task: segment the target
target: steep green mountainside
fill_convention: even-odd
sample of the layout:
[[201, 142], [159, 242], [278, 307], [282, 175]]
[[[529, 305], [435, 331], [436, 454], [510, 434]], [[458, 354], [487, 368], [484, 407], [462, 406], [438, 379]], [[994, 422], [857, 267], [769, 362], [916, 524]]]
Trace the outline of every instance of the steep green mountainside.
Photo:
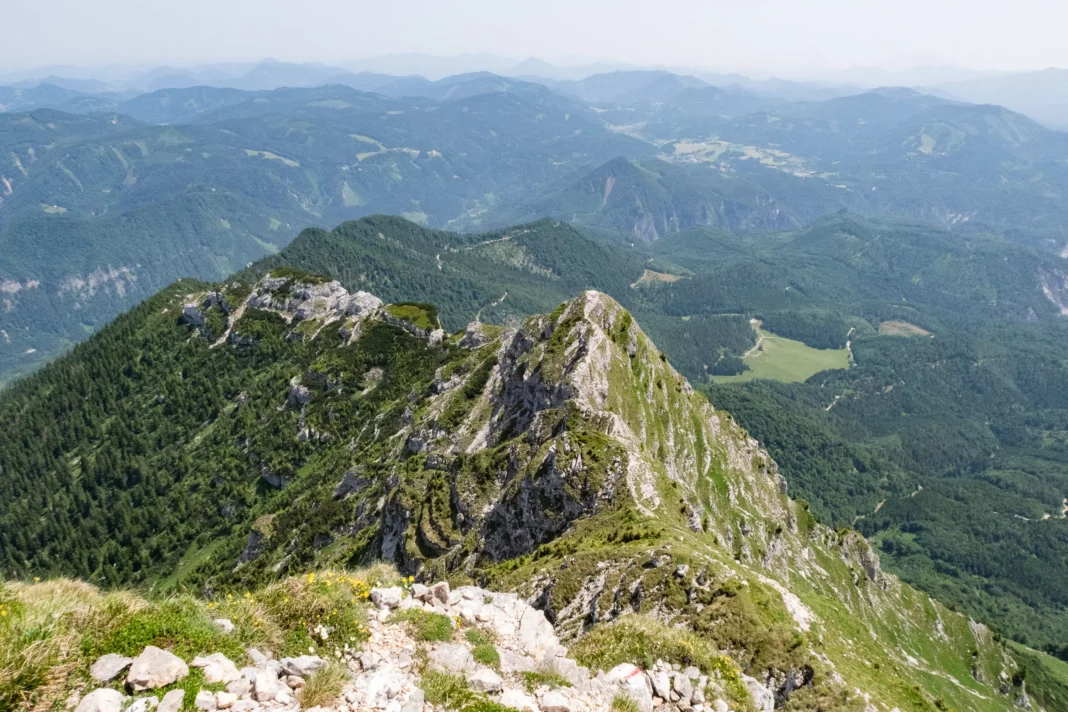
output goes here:
[[693, 276], [647, 285], [644, 296], [666, 313], [680, 315], [741, 311], [761, 320], [765, 329], [819, 348], [851, 348], [853, 368], [826, 372], [799, 384], [704, 385], [714, 403], [729, 410], [769, 448], [794, 486], [823, 521], [856, 525], [877, 542], [889, 567], [913, 583], [1030, 643], [1058, 649], [1065, 633], [1068, 525], [1064, 515], [1067, 405], [1065, 394], [1068, 324], [1063, 315], [1065, 262], [987, 238], [968, 239], [916, 226], [878, 225], [841, 217], [806, 230], [751, 242], [720, 233], [693, 232], [663, 243], [657, 258], [687, 269]]
[[[741, 237], [720, 231], [684, 231], [642, 252], [595, 241], [565, 225], [548, 221], [475, 236], [428, 230], [399, 219], [378, 217], [346, 224], [331, 232], [308, 231], [282, 252], [246, 272], [248, 280], [270, 268], [289, 266], [337, 277], [349, 290], [366, 289], [394, 301], [431, 301], [438, 304], [447, 329], [458, 329], [480, 312], [486, 322], [505, 323], [551, 307], [551, 303], [590, 286], [609, 292], [635, 313], [674, 364], [763, 441], [820, 520], [835, 525], [855, 524], [875, 537], [892, 570], [1008, 634], [1040, 646], [1057, 646], [1064, 635], [1066, 523], [1063, 515], [1065, 443], [1064, 354], [1068, 347], [1068, 326], [1052, 296], [1064, 303], [1065, 261], [988, 237], [969, 238], [919, 225], [877, 223], [842, 215], [801, 231]], [[749, 319], [759, 318], [767, 331], [820, 348], [851, 348], [853, 368], [825, 373], [800, 384], [712, 385], [708, 375], [737, 373], [746, 366], [740, 357], [756, 346]], [[1018, 561], [1028, 561], [1029, 576], [1020, 575]]]
[[294, 572], [387, 558], [407, 572], [516, 589], [536, 602], [570, 641], [637, 611], [692, 629], [734, 659], [783, 710], [1005, 710], [1020, 702], [1054, 710], [1065, 693], [1057, 664], [1039, 653], [1003, 644], [983, 626], [941, 606], [880, 570], [877, 557], [857, 533], [816, 524], [804, 504], [789, 498], [775, 462], [725, 412], [716, 410], [670, 366], [626, 310], [602, 293], [592, 291], [510, 328], [474, 326], [450, 336], [439, 330], [436, 309], [417, 303], [385, 305], [366, 292], [350, 293], [331, 280], [279, 267], [257, 282], [177, 283], [123, 316], [68, 355], [0, 395], [0, 556], [9, 575], [72, 573], [103, 583], [135, 582], [150, 586], [249, 586]]
[[364, 289], [390, 301], [418, 300], [437, 304], [444, 324], [451, 331], [462, 327], [478, 315], [487, 323], [504, 323], [552, 308], [576, 293], [590, 287], [626, 297], [631, 285], [643, 275], [644, 257], [592, 239], [569, 225], [548, 219], [489, 233], [467, 234], [428, 229], [398, 217], [378, 215], [343, 224], [331, 231], [307, 229], [280, 253], [256, 263], [241, 276], [253, 280], [266, 270], [284, 266], [332, 276], [350, 290]]

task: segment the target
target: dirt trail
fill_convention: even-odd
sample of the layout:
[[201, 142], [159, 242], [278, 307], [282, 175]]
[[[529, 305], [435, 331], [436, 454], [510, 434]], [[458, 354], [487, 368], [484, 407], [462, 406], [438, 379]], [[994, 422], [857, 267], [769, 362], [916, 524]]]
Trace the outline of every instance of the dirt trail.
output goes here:
[[221, 336], [213, 343], [208, 347], [213, 349], [227, 341], [233, 327], [244, 313], [247, 305], [247, 298], [229, 317], [227, 327]]
[[486, 308], [490, 308], [495, 307], [499, 305], [504, 302], [508, 295], [508, 291], [505, 291], [500, 298], [494, 301], [479, 309], [474, 320], [480, 322], [481, 318], [482, 311]]
[[753, 328], [758, 334], [758, 339], [755, 345], [749, 350], [743, 354], [742, 358], [743, 360], [758, 352], [764, 338], [764, 335], [760, 329], [762, 322], [756, 319], [751, 319], [750, 323]]

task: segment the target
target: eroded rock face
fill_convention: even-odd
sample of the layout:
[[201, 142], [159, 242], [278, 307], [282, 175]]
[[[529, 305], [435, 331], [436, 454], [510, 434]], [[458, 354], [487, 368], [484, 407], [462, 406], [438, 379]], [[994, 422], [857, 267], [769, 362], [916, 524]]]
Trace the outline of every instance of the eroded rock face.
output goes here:
[[755, 708], [758, 712], [774, 712], [775, 704], [775, 695], [771, 690], [758, 680], [748, 676], [743, 676], [742, 679], [750, 693], [753, 699]]

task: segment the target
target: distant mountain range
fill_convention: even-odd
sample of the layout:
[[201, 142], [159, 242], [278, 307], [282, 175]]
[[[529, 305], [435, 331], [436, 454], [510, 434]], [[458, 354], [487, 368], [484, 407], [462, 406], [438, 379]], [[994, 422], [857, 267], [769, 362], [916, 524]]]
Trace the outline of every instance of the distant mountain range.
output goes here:
[[[1, 374], [22, 373], [95, 330], [115, 313], [182, 275], [215, 279], [285, 245], [303, 226], [326, 225], [375, 213], [397, 213], [430, 226], [478, 232], [549, 216], [623, 240], [654, 241], [693, 227], [714, 227], [737, 232], [795, 229], [839, 210], [920, 220], [970, 234], [990, 232], [1057, 254], [1067, 249], [1062, 228], [1068, 221], [1068, 136], [999, 106], [967, 104], [906, 89], [881, 89], [846, 96], [798, 101], [739, 85], [715, 86], [698, 76], [656, 71], [613, 71], [576, 80], [522, 79], [478, 71], [439, 79], [347, 72], [337, 67], [272, 62], [227, 68], [249, 88], [283, 81], [327, 85], [268, 90], [212, 86], [91, 94], [55, 84], [0, 88], [0, 204]], [[791, 91], [824, 91], [816, 85], [777, 85]], [[151, 83], [173, 75], [160, 69], [144, 78]]]

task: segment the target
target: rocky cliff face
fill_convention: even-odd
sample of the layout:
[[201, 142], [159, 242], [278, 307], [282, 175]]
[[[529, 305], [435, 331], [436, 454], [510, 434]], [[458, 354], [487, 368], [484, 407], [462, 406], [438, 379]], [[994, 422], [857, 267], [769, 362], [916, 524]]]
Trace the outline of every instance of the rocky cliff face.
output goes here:
[[[291, 570], [298, 564], [389, 559], [418, 577], [446, 576], [518, 592], [546, 615], [564, 641], [579, 640], [597, 627], [639, 613], [696, 631], [732, 656], [776, 705], [798, 709], [931, 709], [941, 698], [966, 709], [1005, 709], [1020, 692], [982, 682], [1012, 677], [1017, 667], [1011, 655], [985, 630], [880, 572], [877, 556], [856, 532], [830, 530], [814, 522], [803, 503], [792, 501], [774, 462], [725, 412], [718, 411], [671, 367], [622, 306], [603, 294], [588, 291], [548, 315], [532, 317], [513, 329], [476, 325], [447, 337], [426, 305], [383, 305], [368, 294], [350, 295], [335, 283], [304, 281], [298, 276], [273, 276], [252, 287], [233, 285], [218, 292], [188, 296], [184, 319], [215, 348], [256, 349], [274, 340], [299, 341], [303, 354], [283, 399], [240, 402], [236, 410], [254, 408], [263, 422], [244, 433], [235, 421], [220, 424], [264, 478], [289, 495], [269, 528], [254, 527], [244, 548], [235, 548], [230, 577], [239, 580]], [[287, 458], [261, 434], [266, 430], [299, 444]]]

